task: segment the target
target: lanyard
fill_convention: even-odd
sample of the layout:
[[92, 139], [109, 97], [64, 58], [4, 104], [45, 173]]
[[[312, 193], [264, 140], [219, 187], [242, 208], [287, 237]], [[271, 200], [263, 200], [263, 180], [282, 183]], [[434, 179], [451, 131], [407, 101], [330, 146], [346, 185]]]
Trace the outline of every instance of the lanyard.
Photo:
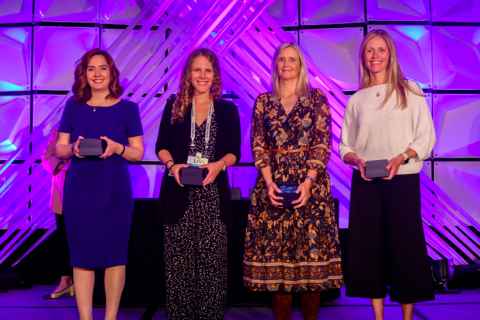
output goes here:
[[[205, 157], [207, 157], [208, 144], [210, 137], [211, 118], [212, 114], [213, 104], [213, 100], [212, 100], [209, 106], [208, 114], [207, 119], [205, 135]], [[195, 138], [196, 123], [195, 120], [195, 106], [194, 101], [192, 101], [191, 120], [191, 142], [190, 147], [193, 149], [195, 146], [194, 142]]]

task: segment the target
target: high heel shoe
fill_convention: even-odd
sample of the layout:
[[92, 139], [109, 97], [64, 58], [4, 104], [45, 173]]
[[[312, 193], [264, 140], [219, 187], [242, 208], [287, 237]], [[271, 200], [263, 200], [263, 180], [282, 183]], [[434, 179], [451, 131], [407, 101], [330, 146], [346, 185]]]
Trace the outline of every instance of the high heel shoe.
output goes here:
[[69, 294], [71, 298], [72, 297], [76, 294], [74, 292], [74, 288], [73, 284], [68, 287], [62, 290], [48, 295], [44, 295], [43, 298], [46, 299], [57, 299], [67, 294]]

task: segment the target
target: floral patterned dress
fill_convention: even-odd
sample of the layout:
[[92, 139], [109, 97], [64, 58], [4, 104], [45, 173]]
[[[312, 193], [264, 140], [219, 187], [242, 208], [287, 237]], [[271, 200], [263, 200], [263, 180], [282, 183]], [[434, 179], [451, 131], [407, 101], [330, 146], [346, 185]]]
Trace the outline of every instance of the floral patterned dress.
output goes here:
[[[251, 144], [255, 165], [259, 171], [254, 190], [246, 231], [244, 261], [244, 286], [254, 291], [284, 291], [291, 292], [320, 291], [332, 288], [339, 288], [344, 285], [341, 267], [340, 246], [335, 219], [330, 180], [326, 167], [331, 151], [330, 112], [325, 95], [318, 89], [311, 89], [311, 98], [297, 101], [291, 112], [287, 115], [279, 100], [271, 101], [268, 93], [257, 97], [252, 118], [251, 135]], [[273, 180], [277, 183], [303, 183], [309, 169], [317, 170], [317, 177], [310, 190], [310, 195], [305, 206], [298, 209], [288, 208], [278, 208], [272, 205], [268, 196], [266, 184], [260, 170], [270, 165]], [[302, 149], [307, 147], [311, 150], [291, 153], [285, 155], [268, 149], [284, 149], [293, 150]]]

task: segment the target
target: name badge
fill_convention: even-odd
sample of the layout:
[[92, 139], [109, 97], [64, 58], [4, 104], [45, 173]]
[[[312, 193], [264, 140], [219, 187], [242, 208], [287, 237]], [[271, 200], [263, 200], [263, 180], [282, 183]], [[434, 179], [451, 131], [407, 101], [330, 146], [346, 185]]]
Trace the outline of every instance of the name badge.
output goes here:
[[206, 164], [208, 164], [208, 159], [206, 158], [202, 158], [200, 153], [198, 153], [194, 156], [188, 156], [187, 165], [190, 166], [200, 166]]

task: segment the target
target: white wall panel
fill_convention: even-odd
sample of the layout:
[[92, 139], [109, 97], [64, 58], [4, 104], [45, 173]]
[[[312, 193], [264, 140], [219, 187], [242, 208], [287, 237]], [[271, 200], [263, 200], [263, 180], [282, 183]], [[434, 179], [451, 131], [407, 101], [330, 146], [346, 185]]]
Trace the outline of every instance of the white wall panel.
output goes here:
[[435, 177], [434, 181], [442, 190], [468, 214], [472, 216], [476, 221], [480, 223], [480, 199], [479, 195], [480, 187], [480, 162], [436, 162], [434, 170]]
[[320, 69], [338, 85], [343, 90], [357, 90], [358, 86], [359, 62], [359, 50], [363, 37], [363, 27], [356, 27], [352, 28], [342, 28], [324, 29], [304, 30], [300, 31], [300, 45], [312, 59]]
[[98, 38], [99, 32], [98, 28], [76, 27], [60, 27], [36, 26], [34, 33], [33, 74], [33, 85], [36, 90], [71, 90], [74, 80], [74, 75], [75, 63], [88, 51], [94, 48], [98, 48], [99, 42]]
[[475, 157], [480, 157], [480, 95], [471, 95], [447, 94], [443, 95], [437, 94], [434, 97], [434, 113], [434, 123], [436, 131], [437, 141], [434, 150], [435, 157], [443, 158], [454, 157], [452, 158]]
[[332, 24], [349, 23], [360, 23], [364, 21], [364, 1], [356, 0], [300, 0], [300, 6], [301, 24], [304, 25]]

